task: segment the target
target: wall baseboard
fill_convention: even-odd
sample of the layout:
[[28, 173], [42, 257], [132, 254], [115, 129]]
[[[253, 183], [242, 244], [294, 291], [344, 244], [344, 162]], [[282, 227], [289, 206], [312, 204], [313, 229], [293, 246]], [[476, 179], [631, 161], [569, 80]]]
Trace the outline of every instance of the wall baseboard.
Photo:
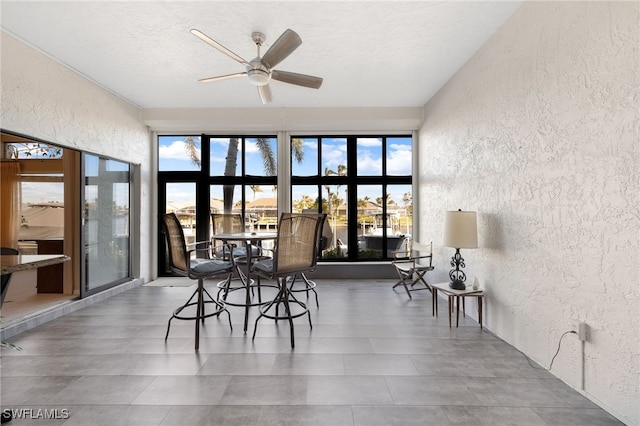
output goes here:
[[325, 263], [319, 263], [315, 272], [306, 274], [309, 278], [326, 279], [394, 279], [398, 277], [394, 268], [390, 262], [362, 262], [358, 263], [350, 262], [327, 262]]

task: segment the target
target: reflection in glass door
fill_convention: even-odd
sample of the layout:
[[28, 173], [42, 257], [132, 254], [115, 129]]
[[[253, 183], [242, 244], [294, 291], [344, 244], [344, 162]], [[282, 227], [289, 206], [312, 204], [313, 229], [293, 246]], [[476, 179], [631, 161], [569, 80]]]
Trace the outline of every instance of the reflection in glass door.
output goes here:
[[82, 265], [82, 297], [92, 294], [125, 281], [130, 277], [131, 266], [130, 257], [130, 189], [131, 173], [130, 164], [84, 153], [83, 160], [83, 210], [82, 233], [84, 253], [84, 261]]

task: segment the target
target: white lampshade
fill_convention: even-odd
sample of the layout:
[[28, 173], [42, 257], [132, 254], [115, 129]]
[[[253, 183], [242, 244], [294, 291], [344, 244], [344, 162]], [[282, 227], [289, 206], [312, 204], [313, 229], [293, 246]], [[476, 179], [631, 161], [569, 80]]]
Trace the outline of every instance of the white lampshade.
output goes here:
[[447, 211], [445, 217], [444, 246], [455, 248], [461, 248], [472, 249], [478, 247], [477, 234], [477, 226], [476, 211]]

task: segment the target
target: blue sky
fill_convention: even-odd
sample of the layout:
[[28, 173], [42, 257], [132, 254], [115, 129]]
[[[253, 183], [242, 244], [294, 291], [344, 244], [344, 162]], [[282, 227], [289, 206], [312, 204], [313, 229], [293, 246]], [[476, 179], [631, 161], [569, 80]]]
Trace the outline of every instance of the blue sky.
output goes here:
[[[317, 161], [318, 144], [316, 139], [303, 139], [304, 159], [303, 164], [292, 163], [292, 174], [302, 176], [312, 176], [325, 173], [325, 169], [337, 171], [339, 165], [345, 165], [347, 152], [346, 138], [323, 138], [322, 163], [319, 171]], [[160, 136], [159, 141], [159, 171], [198, 170], [191, 162], [185, 149], [184, 136]], [[411, 145], [411, 137], [387, 138], [387, 172], [392, 175], [410, 175], [412, 162]], [[382, 139], [373, 138], [359, 138], [357, 144], [358, 166], [358, 175], [381, 175]], [[212, 139], [211, 152], [211, 166], [213, 175], [223, 175], [229, 138]], [[261, 156], [253, 140], [249, 138], [246, 143], [247, 174], [264, 175]], [[171, 184], [167, 199], [175, 203], [191, 202], [195, 197], [195, 186], [191, 184], [177, 184]], [[402, 195], [411, 190], [410, 186], [404, 185], [390, 189], [391, 196], [398, 204], [402, 204]], [[363, 187], [358, 195], [361, 198], [368, 195], [373, 201], [381, 195], [381, 189], [377, 187], [373, 188]], [[260, 188], [264, 191], [254, 196], [258, 198], [274, 196], [271, 188]], [[293, 200], [299, 199], [303, 195], [298, 193], [302, 188], [294, 188]], [[275, 138], [270, 140], [273, 152], [277, 155], [277, 143]], [[248, 201], [253, 199], [253, 194], [250, 190], [246, 197]], [[241, 165], [238, 163], [236, 173], [241, 174]], [[238, 200], [241, 196], [236, 192], [235, 196]], [[212, 193], [213, 198], [222, 197]]]

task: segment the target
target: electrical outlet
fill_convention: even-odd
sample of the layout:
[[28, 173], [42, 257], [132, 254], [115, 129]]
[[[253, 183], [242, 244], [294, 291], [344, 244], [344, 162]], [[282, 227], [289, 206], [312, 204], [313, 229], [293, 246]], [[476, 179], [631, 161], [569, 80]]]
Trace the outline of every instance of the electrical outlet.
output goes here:
[[578, 325], [578, 329], [577, 331], [579, 340], [585, 342], [583, 341], [587, 341], [588, 327], [588, 325], [584, 322], [579, 322]]
[[572, 332], [577, 335], [579, 330], [579, 325], [582, 321], [575, 319], [571, 321], [571, 332]]
[[582, 341], [587, 341], [588, 333], [588, 325], [584, 321], [576, 319], [574, 319], [571, 323], [571, 332], [575, 334], [581, 342]]

